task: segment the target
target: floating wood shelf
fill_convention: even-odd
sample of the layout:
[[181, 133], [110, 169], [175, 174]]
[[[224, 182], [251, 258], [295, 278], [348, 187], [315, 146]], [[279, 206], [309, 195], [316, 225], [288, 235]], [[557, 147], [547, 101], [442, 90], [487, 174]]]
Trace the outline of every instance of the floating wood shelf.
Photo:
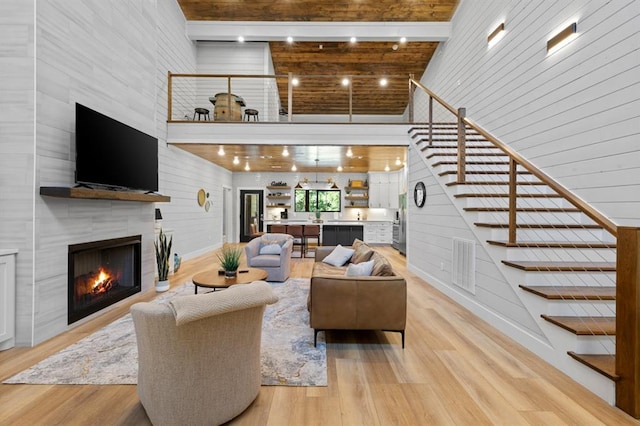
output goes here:
[[93, 199], [129, 201], [150, 202], [170, 202], [171, 198], [164, 195], [143, 193], [131, 191], [122, 191], [99, 189], [93, 189], [78, 187], [40, 187], [40, 195], [63, 198]]
[[265, 188], [270, 189], [281, 189], [279, 190], [287, 189], [291, 189], [291, 187], [289, 186], [268, 186]]

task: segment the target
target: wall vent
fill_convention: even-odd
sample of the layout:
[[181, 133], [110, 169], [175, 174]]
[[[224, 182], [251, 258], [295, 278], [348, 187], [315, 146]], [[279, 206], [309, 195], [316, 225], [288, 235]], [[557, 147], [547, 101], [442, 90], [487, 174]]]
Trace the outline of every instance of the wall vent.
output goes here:
[[475, 295], [475, 289], [476, 283], [475, 276], [476, 264], [475, 241], [456, 238], [452, 239], [452, 283], [469, 292]]

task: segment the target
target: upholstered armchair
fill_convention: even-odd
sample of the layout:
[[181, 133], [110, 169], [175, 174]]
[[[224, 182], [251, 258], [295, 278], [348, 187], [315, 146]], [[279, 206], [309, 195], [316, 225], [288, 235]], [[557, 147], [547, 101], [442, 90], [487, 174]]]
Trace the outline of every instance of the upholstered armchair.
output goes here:
[[293, 245], [293, 236], [286, 234], [268, 233], [258, 238], [253, 238], [245, 247], [246, 260], [248, 266], [262, 269], [268, 272], [267, 281], [278, 282], [286, 281], [290, 277], [291, 261], [291, 257]]
[[138, 396], [153, 425], [218, 425], [226, 422], [243, 412], [256, 398], [261, 387], [260, 353], [263, 314], [266, 305], [278, 301], [270, 285], [262, 280], [253, 283], [232, 286], [227, 290], [198, 295], [178, 296], [165, 303], [136, 303], [131, 308], [138, 348]]

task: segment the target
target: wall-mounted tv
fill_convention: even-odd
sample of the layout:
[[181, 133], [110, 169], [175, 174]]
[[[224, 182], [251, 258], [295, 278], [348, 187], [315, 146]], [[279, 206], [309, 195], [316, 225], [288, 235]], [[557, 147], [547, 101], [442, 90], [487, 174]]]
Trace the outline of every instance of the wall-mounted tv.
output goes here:
[[80, 104], [76, 103], [76, 170], [75, 179], [77, 184], [100, 186], [157, 192], [158, 188], [158, 142], [156, 138], [142, 132]]

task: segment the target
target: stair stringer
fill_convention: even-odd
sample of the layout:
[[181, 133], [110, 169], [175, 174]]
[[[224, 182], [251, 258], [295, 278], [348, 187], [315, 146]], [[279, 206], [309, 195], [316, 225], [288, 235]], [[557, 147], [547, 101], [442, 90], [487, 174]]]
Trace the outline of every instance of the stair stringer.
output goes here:
[[477, 227], [474, 223], [476, 215], [463, 210], [465, 202], [453, 196], [458, 192], [455, 188], [446, 186], [446, 178], [439, 176], [413, 139], [409, 136], [409, 146], [416, 154], [458, 212], [470, 231], [475, 237], [477, 243], [493, 262], [511, 289], [515, 297], [520, 301], [539, 329], [541, 335], [539, 336], [513, 322], [506, 316], [481, 303], [470, 295], [450, 283], [445, 282], [412, 264], [408, 264], [409, 269], [478, 316], [558, 369], [612, 405], [615, 403], [615, 383], [602, 375], [574, 360], [567, 355], [567, 351], [574, 351], [584, 345], [583, 339], [542, 319], [539, 315], [548, 310], [548, 302], [519, 288], [519, 284], [525, 282], [525, 272], [504, 265], [501, 261], [507, 258], [507, 248], [489, 245], [486, 241], [491, 239], [491, 231]]

